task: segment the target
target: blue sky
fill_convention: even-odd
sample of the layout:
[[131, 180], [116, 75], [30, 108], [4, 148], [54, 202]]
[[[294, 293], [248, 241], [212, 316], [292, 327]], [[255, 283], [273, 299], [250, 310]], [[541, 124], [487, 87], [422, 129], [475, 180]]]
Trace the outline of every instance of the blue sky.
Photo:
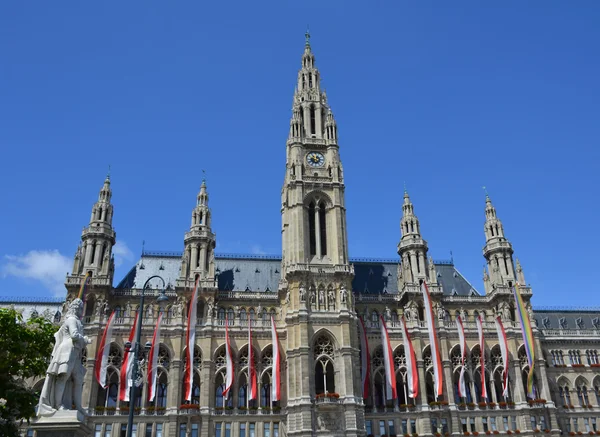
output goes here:
[[403, 183], [407, 185], [433, 258], [448, 259], [452, 250], [457, 268], [482, 291], [484, 198], [482, 186], [486, 185], [533, 290], [535, 306], [597, 304], [598, 176], [600, 125], [600, 59], [598, 55], [600, 4], [594, 1], [568, 2], [420, 2], [280, 1], [248, 2], [134, 1], [122, 2], [4, 2], [0, 8], [0, 184], [0, 296], [49, 296], [61, 293], [63, 281], [110, 163], [118, 247], [117, 282], [134, 263], [145, 239], [147, 250], [181, 250], [204, 168], [207, 173], [218, 252], [280, 253], [280, 196], [293, 91], [303, 49], [305, 28], [310, 23], [313, 50], [338, 124], [346, 187], [350, 256], [396, 258]]

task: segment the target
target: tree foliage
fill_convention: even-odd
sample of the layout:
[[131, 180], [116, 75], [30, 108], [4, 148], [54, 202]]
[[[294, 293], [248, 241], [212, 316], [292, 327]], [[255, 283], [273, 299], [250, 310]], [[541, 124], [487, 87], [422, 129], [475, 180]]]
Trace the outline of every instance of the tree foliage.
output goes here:
[[0, 308], [0, 436], [18, 436], [18, 425], [24, 420], [28, 420], [34, 416], [39, 394], [34, 392], [26, 383], [27, 379], [45, 375], [52, 351], [54, 342], [54, 337], [57, 327], [48, 320], [40, 316], [35, 316], [25, 322], [20, 312], [12, 308]]

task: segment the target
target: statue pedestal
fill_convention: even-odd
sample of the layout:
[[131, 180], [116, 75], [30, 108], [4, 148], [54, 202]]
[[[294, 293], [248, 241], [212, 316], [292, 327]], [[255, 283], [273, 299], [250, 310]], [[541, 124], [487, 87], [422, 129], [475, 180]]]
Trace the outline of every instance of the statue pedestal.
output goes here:
[[93, 435], [92, 431], [85, 423], [85, 416], [81, 413], [75, 410], [60, 410], [49, 416], [45, 416], [41, 417], [30, 426], [36, 433], [36, 437], [88, 437]]

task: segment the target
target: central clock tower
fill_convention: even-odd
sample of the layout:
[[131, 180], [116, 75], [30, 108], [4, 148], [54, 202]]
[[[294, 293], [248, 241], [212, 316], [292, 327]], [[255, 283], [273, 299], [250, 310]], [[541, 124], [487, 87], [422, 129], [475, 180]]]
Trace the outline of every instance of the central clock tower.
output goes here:
[[[301, 436], [325, 435], [330, 436], [364, 436], [364, 409], [360, 384], [360, 371], [356, 315], [353, 309], [352, 282], [354, 271], [348, 257], [343, 171], [339, 154], [337, 126], [325, 93], [320, 86], [320, 72], [316, 69], [308, 32], [293, 100], [292, 115], [286, 149], [286, 170], [282, 193], [282, 279], [280, 285], [282, 308], [286, 323], [287, 385], [288, 435]], [[334, 402], [321, 402], [330, 399], [326, 393], [336, 393], [340, 398]]]
[[327, 99], [326, 93], [320, 89], [320, 74], [315, 65], [315, 58], [311, 50], [308, 33], [305, 48], [294, 95], [289, 135], [286, 150], [286, 171], [282, 194], [282, 219], [283, 268], [286, 273], [305, 265], [348, 266], [348, 253], [346, 231], [343, 172], [337, 139], [337, 126]]

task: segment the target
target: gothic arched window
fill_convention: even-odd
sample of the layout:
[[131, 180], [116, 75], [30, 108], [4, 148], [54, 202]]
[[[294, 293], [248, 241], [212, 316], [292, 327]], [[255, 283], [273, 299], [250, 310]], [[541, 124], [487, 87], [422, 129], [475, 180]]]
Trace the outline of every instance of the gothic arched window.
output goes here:
[[316, 106], [312, 105], [310, 107], [310, 133], [312, 134], [316, 134], [316, 112], [315, 107]]
[[316, 339], [313, 351], [315, 359], [315, 388], [316, 394], [333, 393], [335, 392], [334, 354], [333, 355], [334, 350], [332, 340], [326, 335], [321, 335]]

